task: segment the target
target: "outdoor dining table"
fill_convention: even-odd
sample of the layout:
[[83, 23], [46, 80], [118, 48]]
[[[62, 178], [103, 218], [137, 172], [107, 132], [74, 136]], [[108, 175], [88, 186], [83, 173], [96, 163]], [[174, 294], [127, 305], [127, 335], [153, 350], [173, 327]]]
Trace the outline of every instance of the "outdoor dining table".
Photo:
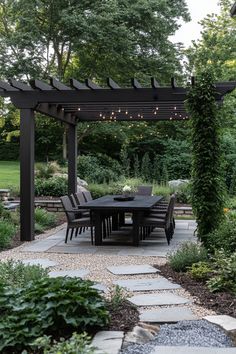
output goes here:
[[146, 212], [150, 211], [151, 208], [164, 198], [161, 196], [149, 196], [135, 195], [134, 200], [124, 201], [118, 201], [113, 198], [119, 196], [107, 195], [97, 199], [95, 199], [80, 205], [78, 208], [86, 209], [90, 210], [92, 216], [95, 229], [95, 245], [98, 246], [103, 244], [103, 229], [102, 224], [105, 215], [111, 215], [113, 220], [112, 224], [118, 227], [118, 221], [117, 217], [120, 213], [122, 220], [122, 216], [126, 213], [132, 213], [132, 243], [135, 247], [139, 245], [139, 224], [142, 217]]

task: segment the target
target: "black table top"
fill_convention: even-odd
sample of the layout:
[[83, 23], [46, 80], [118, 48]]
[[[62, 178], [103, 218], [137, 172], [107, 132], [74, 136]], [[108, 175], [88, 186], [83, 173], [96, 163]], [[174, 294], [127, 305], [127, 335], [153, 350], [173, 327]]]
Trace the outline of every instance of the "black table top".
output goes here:
[[83, 208], [97, 210], [99, 209], [104, 210], [123, 210], [127, 211], [140, 210], [148, 210], [151, 208], [161, 200], [164, 198], [161, 196], [141, 196], [139, 195], [135, 196], [134, 200], [130, 201], [118, 201], [114, 200], [115, 195], [107, 195], [102, 197], [88, 202], [80, 205], [78, 208]]

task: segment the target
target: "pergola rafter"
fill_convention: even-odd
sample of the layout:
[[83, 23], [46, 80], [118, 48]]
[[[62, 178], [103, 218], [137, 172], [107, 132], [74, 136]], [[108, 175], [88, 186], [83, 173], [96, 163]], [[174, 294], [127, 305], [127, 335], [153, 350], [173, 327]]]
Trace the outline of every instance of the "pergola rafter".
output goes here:
[[[103, 88], [89, 79], [83, 83], [71, 78], [69, 86], [51, 77], [49, 84], [38, 80], [31, 80], [29, 85], [12, 79], [7, 82], [0, 81], [0, 97], [10, 97], [12, 102], [20, 111], [20, 166], [21, 210], [21, 240], [30, 241], [34, 239], [34, 139], [35, 129], [34, 112], [40, 113], [67, 124], [68, 144], [68, 193], [76, 192], [77, 185], [77, 133], [76, 126], [78, 122], [109, 121], [150, 121], [173, 120], [185, 120], [190, 118], [184, 106], [189, 88], [179, 87], [174, 78], [171, 78], [169, 87], [162, 87], [155, 78], [151, 78], [150, 87], [145, 89], [136, 79], [131, 79], [131, 88], [122, 88], [111, 78], [107, 79], [107, 87]], [[215, 100], [221, 105], [224, 95], [235, 89], [236, 85], [236, 82], [220, 82], [215, 84]], [[190, 84], [194, 85], [195, 81], [193, 77]]]

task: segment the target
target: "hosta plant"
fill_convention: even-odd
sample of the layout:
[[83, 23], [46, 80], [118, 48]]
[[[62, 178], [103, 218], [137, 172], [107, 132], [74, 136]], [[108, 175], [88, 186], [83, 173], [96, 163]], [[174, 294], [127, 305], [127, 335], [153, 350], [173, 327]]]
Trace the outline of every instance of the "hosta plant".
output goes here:
[[30, 348], [32, 343], [35, 339], [44, 335], [50, 335], [54, 338], [69, 337], [74, 331], [83, 332], [92, 332], [96, 329], [101, 328], [107, 325], [109, 320], [109, 316], [103, 299], [96, 289], [92, 288], [93, 283], [89, 281], [73, 278], [59, 277], [57, 278], [45, 278], [32, 282], [20, 288], [0, 288], [0, 309], [1, 313], [0, 324], [0, 352], [7, 353], [12, 351], [17, 353]]

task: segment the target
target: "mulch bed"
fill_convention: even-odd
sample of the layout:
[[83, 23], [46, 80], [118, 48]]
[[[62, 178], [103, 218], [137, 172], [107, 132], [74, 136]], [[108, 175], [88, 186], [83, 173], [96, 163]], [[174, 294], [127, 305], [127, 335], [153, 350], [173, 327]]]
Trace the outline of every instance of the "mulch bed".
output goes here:
[[160, 266], [156, 267], [160, 270], [162, 275], [169, 279], [179, 284], [191, 294], [195, 299], [195, 303], [209, 309], [214, 311], [218, 314], [224, 315], [228, 315], [236, 318], [236, 297], [233, 295], [227, 292], [211, 293], [207, 287], [203, 282], [197, 281], [191, 278], [188, 274], [181, 272], [176, 272], [172, 270], [168, 264]]
[[139, 314], [137, 308], [132, 305], [128, 301], [124, 300], [117, 306], [116, 307], [107, 305], [110, 313], [110, 318], [111, 318], [108, 330], [121, 331], [128, 332], [126, 331], [131, 331], [135, 325], [139, 322]]

